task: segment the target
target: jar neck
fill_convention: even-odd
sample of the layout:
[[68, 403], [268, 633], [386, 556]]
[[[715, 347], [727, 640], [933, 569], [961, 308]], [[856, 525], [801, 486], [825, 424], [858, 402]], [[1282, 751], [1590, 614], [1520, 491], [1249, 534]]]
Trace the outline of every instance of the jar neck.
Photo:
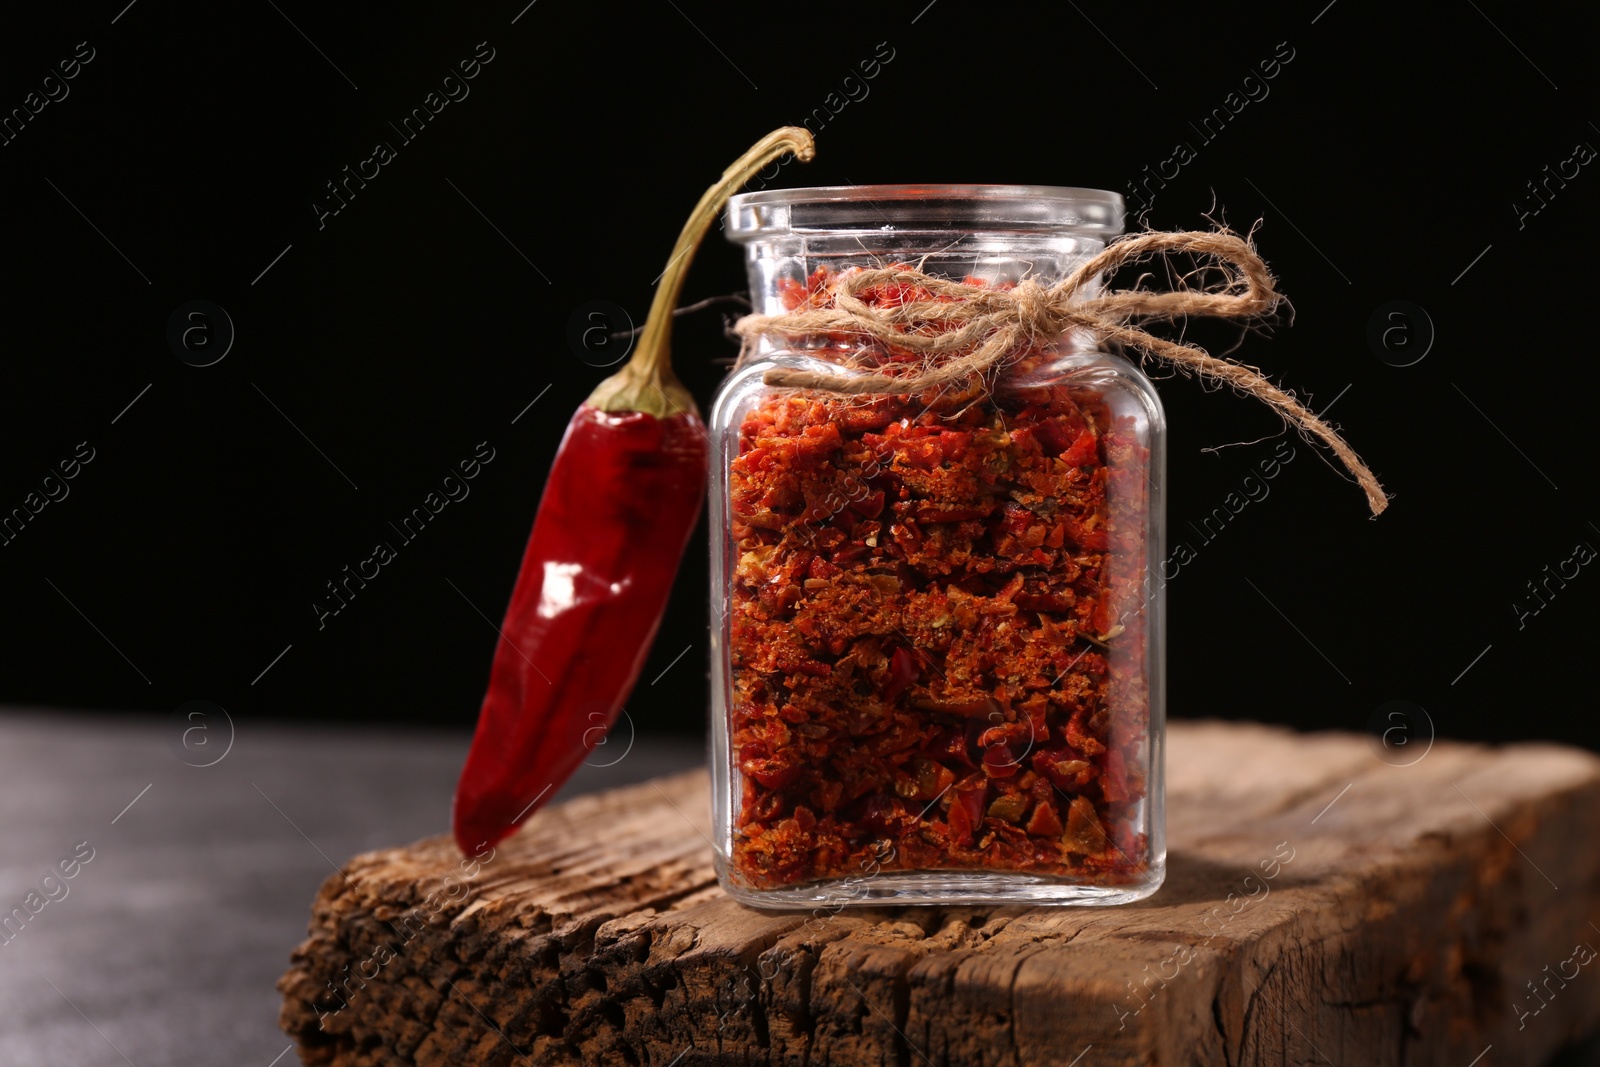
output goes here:
[[[943, 231], [935, 233], [856, 232], [786, 235], [747, 242], [747, 274], [753, 311], [759, 314], [780, 314], [790, 309], [793, 294], [807, 285], [820, 270], [829, 275], [852, 269], [906, 266], [942, 279], [1005, 288], [1027, 279], [1048, 286], [1061, 280], [1106, 247], [1103, 240], [1083, 236], [1019, 239], [1013, 235]], [[1102, 286], [1098, 276], [1079, 292], [1082, 299], [1096, 295]]]
[[[827, 284], [830, 278], [848, 270], [907, 267], [939, 279], [1005, 289], [1026, 279], [1047, 287], [1064, 279], [1105, 248], [1105, 240], [1085, 235], [998, 234], [969, 231], [908, 232], [850, 231], [778, 235], [747, 241], [747, 272], [753, 313], [777, 316], [793, 311], [801, 298]], [[762, 338], [749, 355], [761, 357], [796, 349], [824, 359], [841, 358], [855, 347], [836, 338]], [[1092, 335], [1074, 333], [1053, 346], [1059, 352], [1095, 347]], [[1103, 279], [1097, 275], [1076, 292], [1076, 300], [1090, 299], [1101, 292]]]

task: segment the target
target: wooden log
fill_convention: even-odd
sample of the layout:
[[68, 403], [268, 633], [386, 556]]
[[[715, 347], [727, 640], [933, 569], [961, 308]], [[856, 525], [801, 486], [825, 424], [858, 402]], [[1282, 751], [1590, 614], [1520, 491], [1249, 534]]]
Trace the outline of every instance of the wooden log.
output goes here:
[[322, 887], [308, 933], [281, 982], [283, 1023], [307, 1065], [689, 1065], [718, 1062], [769, 1065], [1313, 1064], [1466, 1066], [1493, 1046], [1483, 1065], [1535, 1064], [1600, 1025], [1600, 926], [1600, 758], [1554, 745], [1481, 746], [1439, 742], [1415, 765], [1388, 766], [1359, 735], [1301, 735], [1262, 726], [1174, 723], [1169, 733], [1169, 878], [1154, 898], [1124, 907], [913, 907], [771, 912], [739, 906], [719, 890], [712, 875], [706, 776], [700, 771], [578, 799], [540, 813], [484, 863], [467, 865], [446, 836], [356, 857]]

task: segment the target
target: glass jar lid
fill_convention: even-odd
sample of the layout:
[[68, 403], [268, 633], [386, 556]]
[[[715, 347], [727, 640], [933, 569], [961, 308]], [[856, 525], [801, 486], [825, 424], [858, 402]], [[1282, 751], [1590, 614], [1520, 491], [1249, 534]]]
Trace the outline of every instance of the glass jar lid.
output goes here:
[[766, 190], [736, 195], [730, 199], [725, 218], [728, 238], [742, 242], [787, 234], [867, 229], [883, 233], [957, 231], [998, 232], [1049, 235], [1116, 235], [1123, 231], [1124, 200], [1117, 192], [1083, 188], [1039, 186], [939, 184], [845, 186]]

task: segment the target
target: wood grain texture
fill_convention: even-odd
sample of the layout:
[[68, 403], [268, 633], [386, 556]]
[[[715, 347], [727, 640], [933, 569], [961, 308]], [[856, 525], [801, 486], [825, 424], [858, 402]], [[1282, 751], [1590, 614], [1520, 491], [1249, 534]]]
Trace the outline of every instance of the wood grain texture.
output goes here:
[[1050, 1064], [1467, 1065], [1492, 1045], [1481, 1065], [1536, 1064], [1600, 1024], [1600, 964], [1574, 949], [1600, 937], [1600, 758], [1556, 745], [1489, 747], [1439, 742], [1414, 766], [1388, 766], [1360, 735], [1300, 735], [1261, 726], [1174, 723], [1169, 731], [1169, 877], [1152, 899], [1123, 907], [918, 907], [769, 912], [739, 906], [720, 891], [712, 874], [706, 775], [697, 771], [547, 808], [475, 871], [444, 836], [354, 858], [320, 890], [308, 934], [282, 981], [282, 1023], [309, 1066], [542, 1064], [974, 1065], [1016, 1067]]

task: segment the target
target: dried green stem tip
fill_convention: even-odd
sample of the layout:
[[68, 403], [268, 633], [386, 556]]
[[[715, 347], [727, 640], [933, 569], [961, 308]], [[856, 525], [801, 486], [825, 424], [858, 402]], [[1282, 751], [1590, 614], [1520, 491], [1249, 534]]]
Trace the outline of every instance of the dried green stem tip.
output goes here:
[[722, 177], [703, 194], [681, 232], [672, 255], [658, 283], [648, 317], [630, 361], [619, 372], [603, 381], [588, 398], [591, 405], [605, 411], [639, 411], [663, 417], [697, 410], [692, 397], [678, 380], [671, 369], [670, 342], [673, 310], [679, 300], [689, 264], [714, 219], [731, 196], [771, 161], [789, 152], [802, 161], [810, 161], [816, 152], [811, 132], [799, 127], [783, 127], [766, 135], [723, 172]]

